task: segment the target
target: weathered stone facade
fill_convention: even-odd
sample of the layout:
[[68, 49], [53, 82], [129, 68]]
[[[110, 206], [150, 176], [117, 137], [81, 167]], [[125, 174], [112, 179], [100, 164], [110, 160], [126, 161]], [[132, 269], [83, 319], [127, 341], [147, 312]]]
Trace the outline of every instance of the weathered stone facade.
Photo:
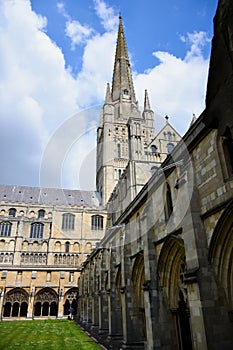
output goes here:
[[131, 157], [107, 204], [108, 214], [106, 236], [83, 264], [79, 285], [79, 321], [92, 332], [99, 335], [109, 349], [200, 349], [233, 349], [233, 182], [233, 63], [232, 59], [233, 37], [232, 23], [233, 13], [233, 6], [230, 0], [220, 0], [215, 20], [214, 35], [211, 57], [206, 109], [192, 125], [183, 138], [147, 182], [146, 175], [139, 185], [140, 172], [137, 168], [148, 170], [148, 163]]

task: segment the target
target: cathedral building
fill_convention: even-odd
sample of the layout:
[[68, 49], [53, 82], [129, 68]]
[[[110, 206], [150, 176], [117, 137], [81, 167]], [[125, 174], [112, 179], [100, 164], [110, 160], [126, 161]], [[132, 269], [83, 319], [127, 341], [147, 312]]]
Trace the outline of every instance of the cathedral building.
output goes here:
[[[15, 319], [31, 319], [53, 317], [61, 318], [68, 315], [71, 305], [77, 314], [77, 305], [79, 294], [78, 281], [84, 262], [89, 255], [94, 251], [104, 236], [107, 223], [107, 206], [111, 207], [111, 200], [119, 191], [119, 184], [124, 183], [126, 198], [122, 203], [130, 202], [137, 195], [148, 180], [166, 158], [181, 138], [165, 117], [165, 125], [156, 136], [154, 129], [154, 114], [150, 107], [148, 92], [146, 90], [143, 112], [141, 113], [135, 95], [122, 21], [120, 18], [111, 93], [109, 83], [107, 87], [105, 102], [101, 113], [99, 126], [97, 132], [97, 170], [96, 177], [97, 191], [88, 191], [47, 188], [37, 188], [22, 186], [10, 186], [0, 185], [0, 295], [0, 314], [2, 320]], [[130, 177], [130, 181], [125, 181], [126, 176]]]
[[89, 191], [35, 188], [19, 186], [0, 186], [0, 296], [1, 319], [26, 319], [56, 317], [61, 318], [67, 315], [70, 305], [74, 308], [78, 322], [101, 341], [108, 349], [173, 350], [229, 350], [233, 348], [233, 137], [233, 6], [230, 0], [220, 0], [215, 18], [205, 111], [194, 121], [182, 139], [165, 115], [165, 126], [156, 134], [154, 128], [156, 120], [150, 106], [149, 93], [145, 89], [144, 104], [141, 112], [136, 98], [122, 20], [120, 16], [112, 83], [107, 85], [105, 101], [101, 111], [97, 137], [96, 191]]

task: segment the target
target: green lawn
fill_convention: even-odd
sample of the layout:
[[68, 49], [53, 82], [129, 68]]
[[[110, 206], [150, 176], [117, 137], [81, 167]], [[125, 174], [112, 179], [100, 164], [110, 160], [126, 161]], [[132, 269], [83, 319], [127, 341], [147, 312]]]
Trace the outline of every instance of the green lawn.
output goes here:
[[98, 350], [101, 348], [96, 344], [81, 330], [76, 326], [74, 322], [66, 320], [34, 320], [30, 321], [6, 321], [0, 322], [0, 350], [13, 350], [17, 349], [30, 350], [82, 350]]

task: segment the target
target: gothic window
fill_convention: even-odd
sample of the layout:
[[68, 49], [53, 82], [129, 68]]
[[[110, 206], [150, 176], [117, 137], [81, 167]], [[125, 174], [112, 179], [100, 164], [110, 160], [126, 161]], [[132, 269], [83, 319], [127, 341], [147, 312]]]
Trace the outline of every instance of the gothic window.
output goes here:
[[45, 210], [42, 209], [38, 211], [38, 220], [40, 218], [44, 218], [45, 214]]
[[65, 244], [65, 252], [68, 253], [70, 248], [70, 244], [71, 243], [67, 242]]
[[0, 236], [10, 236], [11, 232], [12, 224], [9, 222], [1, 222], [0, 225]]
[[157, 154], [157, 148], [154, 144], [153, 146], [152, 144], [151, 149], [152, 154]]
[[16, 209], [14, 208], [10, 208], [9, 211], [9, 216], [11, 216], [15, 217], [16, 213]]
[[168, 220], [171, 215], [173, 210], [173, 206], [172, 199], [171, 190], [169, 184], [167, 184], [166, 187], [166, 194], [165, 211], [165, 219]]
[[222, 138], [222, 146], [225, 163], [225, 177], [227, 178], [233, 175], [233, 141], [229, 127]]
[[30, 238], [39, 238], [39, 239], [43, 238], [44, 225], [41, 223], [33, 223], [32, 225], [31, 223]]
[[95, 215], [91, 217], [91, 229], [94, 230], [102, 230], [103, 228], [103, 217], [99, 215]]
[[119, 169], [118, 172], [118, 177], [120, 180], [121, 174], [121, 169]]
[[118, 142], [117, 147], [117, 157], [120, 158], [121, 158], [121, 146]]
[[167, 139], [170, 143], [172, 140], [172, 136], [171, 132], [167, 132]]
[[74, 230], [74, 226], [75, 216], [74, 214], [63, 214], [62, 217], [62, 229], [65, 230]]
[[170, 154], [174, 148], [174, 145], [172, 143], [168, 143], [167, 146], [167, 152]]
[[156, 173], [157, 169], [156, 165], [155, 167], [154, 165], [151, 169], [151, 173], [152, 175]]

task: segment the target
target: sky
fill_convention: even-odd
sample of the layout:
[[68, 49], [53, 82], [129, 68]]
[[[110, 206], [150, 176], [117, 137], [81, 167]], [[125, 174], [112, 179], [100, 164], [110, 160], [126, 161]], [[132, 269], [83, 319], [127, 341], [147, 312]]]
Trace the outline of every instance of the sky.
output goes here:
[[162, 128], [166, 114], [174, 128], [182, 135], [187, 131], [194, 113], [197, 118], [205, 108], [205, 98], [211, 42], [213, 34], [213, 19], [217, 5], [217, 0], [147, 0], [141, 1], [105, 0], [0, 0], [0, 112], [1, 134], [0, 141], [2, 164], [0, 174], [0, 184], [3, 184], [95, 190], [95, 175], [96, 131], [99, 119], [99, 111], [104, 101], [107, 81], [111, 83], [112, 78], [119, 14], [122, 16], [136, 94], [140, 107], [143, 102], [145, 88], [148, 90], [151, 106], [155, 113], [155, 128], [157, 132]]

